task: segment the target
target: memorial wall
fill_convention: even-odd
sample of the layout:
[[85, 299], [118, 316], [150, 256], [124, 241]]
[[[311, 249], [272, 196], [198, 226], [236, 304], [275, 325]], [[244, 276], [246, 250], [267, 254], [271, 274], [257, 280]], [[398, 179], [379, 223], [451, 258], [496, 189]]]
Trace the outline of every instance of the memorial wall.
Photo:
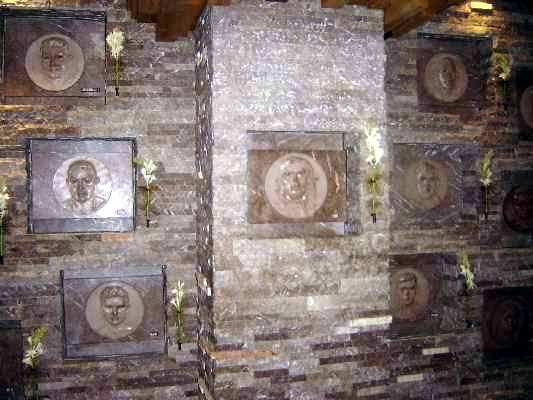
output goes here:
[[[402, 37], [384, 40], [383, 11], [352, 5], [330, 10], [318, 0], [234, 1], [228, 6], [207, 6], [191, 36], [174, 42], [156, 42], [154, 25], [130, 20], [125, 2], [16, 1], [0, 11], [3, 36], [0, 91], [0, 176], [10, 196], [3, 222], [0, 273], [0, 397], [19, 398], [36, 387], [48, 399], [399, 399], [456, 399], [511, 400], [531, 398], [533, 352], [532, 197], [533, 145], [531, 55], [533, 8], [497, 0], [492, 11], [476, 11], [466, 4], [454, 6]], [[40, 327], [45, 328], [37, 369], [21, 360]], [[105, 37], [118, 28], [126, 37], [119, 61]], [[183, 309], [176, 313], [174, 300], [184, 284]]]

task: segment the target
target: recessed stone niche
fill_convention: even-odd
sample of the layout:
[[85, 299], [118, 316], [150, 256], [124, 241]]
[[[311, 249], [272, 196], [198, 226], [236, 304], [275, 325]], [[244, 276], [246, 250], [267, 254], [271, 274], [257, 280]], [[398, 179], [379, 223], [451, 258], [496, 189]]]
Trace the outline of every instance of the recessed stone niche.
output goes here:
[[501, 240], [503, 247], [527, 247], [533, 245], [533, 171], [502, 171], [503, 198], [502, 207]]
[[488, 70], [487, 66], [491, 50], [491, 41], [486, 38], [439, 35], [423, 33], [418, 35], [417, 52], [418, 103], [420, 111], [451, 113], [459, 113], [470, 118], [475, 115], [472, 110], [481, 108], [485, 101], [485, 89]]
[[475, 179], [466, 179], [467, 175], [472, 176], [475, 170], [475, 163], [480, 149], [473, 145], [413, 144], [394, 144], [393, 149], [394, 166], [392, 172], [392, 180], [391, 201], [393, 208], [393, 217], [392, 224], [393, 228], [409, 227], [414, 224], [423, 227], [435, 227], [477, 220], [478, 197], [474, 195], [476, 187]]
[[341, 235], [356, 232], [360, 224], [356, 211], [357, 199], [354, 181], [357, 155], [355, 143], [347, 144], [347, 135], [338, 132], [250, 132], [248, 136], [247, 169], [248, 198], [247, 219], [256, 235], [277, 237], [284, 236], [316, 235], [321, 236]]
[[533, 356], [533, 331], [532, 327], [533, 321], [533, 287], [515, 287], [490, 290], [483, 291], [483, 309], [482, 328], [484, 356], [487, 361], [521, 358]]
[[390, 265], [391, 310], [393, 318], [391, 326], [391, 336], [419, 336], [435, 334], [442, 329], [450, 329], [452, 318], [450, 310], [445, 307], [446, 299], [453, 296], [454, 292], [450, 277], [452, 272], [456, 267], [457, 259], [454, 254], [442, 253], [420, 253], [422, 254], [399, 255], [390, 256]]
[[22, 366], [23, 350], [23, 340], [20, 322], [12, 320], [2, 320], [0, 323], [0, 399], [23, 399], [24, 386]]
[[117, 268], [112, 271], [70, 272], [61, 270], [61, 287], [63, 311], [62, 322], [64, 342], [64, 358], [94, 358], [166, 352], [166, 314], [165, 267], [139, 267], [137, 268]]

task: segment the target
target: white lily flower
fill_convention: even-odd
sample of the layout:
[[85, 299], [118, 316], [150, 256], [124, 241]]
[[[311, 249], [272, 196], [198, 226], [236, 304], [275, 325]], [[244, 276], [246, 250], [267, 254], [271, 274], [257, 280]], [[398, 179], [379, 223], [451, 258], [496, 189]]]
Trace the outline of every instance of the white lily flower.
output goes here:
[[113, 58], [118, 59], [124, 47], [123, 46], [125, 38], [124, 33], [118, 29], [116, 27], [112, 32], [107, 35], [106, 41], [109, 46], [111, 50], [111, 54]]

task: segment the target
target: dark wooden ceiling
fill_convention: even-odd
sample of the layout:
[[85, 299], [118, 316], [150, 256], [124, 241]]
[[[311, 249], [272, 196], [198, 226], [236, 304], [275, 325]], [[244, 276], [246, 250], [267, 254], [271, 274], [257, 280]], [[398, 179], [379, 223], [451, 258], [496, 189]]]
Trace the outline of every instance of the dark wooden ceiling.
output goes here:
[[[230, 5], [232, 0], [128, 0], [128, 7], [133, 18], [140, 22], [157, 23], [157, 39], [161, 41], [172, 41], [182, 36], [186, 36], [194, 29], [197, 20], [204, 8], [208, 5]], [[466, 0], [320, 0], [323, 8], [341, 8], [348, 5], [360, 5], [384, 10], [384, 23], [385, 37], [397, 37], [407, 32], [431, 18], [435, 14], [454, 4], [462, 3]]]

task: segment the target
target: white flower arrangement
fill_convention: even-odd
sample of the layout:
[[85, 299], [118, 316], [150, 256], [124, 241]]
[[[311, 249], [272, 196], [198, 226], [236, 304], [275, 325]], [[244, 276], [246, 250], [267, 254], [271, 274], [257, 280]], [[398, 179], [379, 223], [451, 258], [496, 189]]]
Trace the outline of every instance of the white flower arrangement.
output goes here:
[[381, 135], [378, 126], [372, 121], [368, 121], [365, 130], [365, 141], [368, 153], [366, 160], [369, 166], [369, 172], [367, 180], [368, 188], [371, 195], [369, 203], [372, 217], [374, 223], [376, 220], [376, 215], [379, 204], [378, 192], [379, 192], [378, 182], [381, 177], [381, 170], [380, 172], [381, 161], [385, 153], [383, 148], [381, 145]]
[[474, 280], [474, 275], [471, 269], [470, 261], [468, 253], [466, 251], [462, 251], [460, 257], [460, 263], [459, 267], [460, 269], [460, 274], [464, 276], [465, 280], [465, 284], [466, 294], [469, 294], [476, 286]]
[[184, 338], [183, 330], [182, 311], [183, 302], [184, 294], [184, 284], [182, 281], [178, 280], [179, 281], [170, 283], [171, 293], [170, 304], [174, 307], [175, 311], [176, 323], [176, 341], [181, 349], [181, 344]]
[[39, 398], [39, 390], [38, 386], [37, 377], [38, 360], [40, 356], [44, 354], [45, 349], [42, 343], [42, 338], [46, 335], [48, 331], [47, 327], [37, 327], [39, 328], [34, 329], [28, 339], [29, 348], [25, 351], [23, 360], [21, 361], [25, 364], [28, 365], [31, 371], [31, 388], [32, 394], [31, 398], [38, 400]]
[[511, 75], [512, 69], [510, 56], [505, 54], [497, 53], [494, 58], [496, 66], [496, 78], [498, 94], [501, 99], [501, 103], [503, 107], [503, 111], [505, 115], [509, 115], [510, 111], [510, 107], [509, 103], [511, 100], [511, 95], [509, 82]]
[[485, 218], [488, 218], [489, 204], [489, 187], [492, 182], [492, 172], [490, 168], [493, 155], [493, 150], [489, 150], [485, 155], [480, 164], [480, 181], [484, 189], [484, 212]]
[[1, 181], [0, 182], [0, 223], [1, 225], [2, 221], [7, 214], [8, 208], [8, 201], [10, 198], [7, 188], [3, 180]]
[[115, 87], [117, 96], [119, 92], [118, 90], [120, 73], [119, 69], [120, 65], [120, 55], [124, 47], [125, 36], [123, 32], [116, 28], [112, 32], [107, 35], [106, 41], [110, 48], [112, 57], [115, 61], [114, 63], [114, 67]]
[[145, 189], [146, 193], [145, 202], [145, 212], [147, 224], [147, 228], [149, 225], [149, 210], [151, 202], [150, 196], [153, 189], [153, 185], [157, 178], [156, 179], [155, 171], [157, 170], [157, 166], [154, 161], [150, 159], [138, 158], [134, 158], [134, 163], [140, 166], [140, 172], [142, 176], [145, 183]]

